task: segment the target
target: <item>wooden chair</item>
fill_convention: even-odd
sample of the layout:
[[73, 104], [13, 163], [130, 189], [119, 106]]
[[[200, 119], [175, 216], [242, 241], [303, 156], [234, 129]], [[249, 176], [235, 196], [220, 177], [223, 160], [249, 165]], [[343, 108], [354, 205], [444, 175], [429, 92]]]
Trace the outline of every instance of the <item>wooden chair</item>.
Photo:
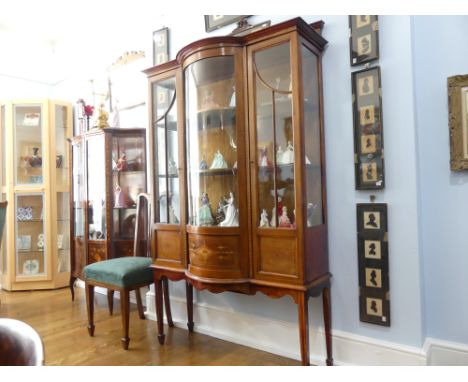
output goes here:
[[[94, 290], [95, 286], [103, 287], [108, 289], [109, 310], [112, 315], [113, 291], [120, 291], [121, 312], [123, 329], [122, 346], [127, 351], [129, 344], [129, 292], [135, 290], [139, 318], [145, 319], [140, 292], [141, 287], [148, 286], [154, 282], [152, 270], [150, 266], [152, 262], [150, 249], [151, 237], [151, 202], [148, 194], [141, 193], [137, 198], [137, 209], [134, 246], [134, 256], [106, 260], [88, 265], [83, 270], [85, 285], [88, 316], [88, 331], [90, 336], [94, 336]], [[166, 278], [164, 292], [164, 298], [166, 302], [166, 313], [169, 326], [173, 326], [169, 302], [169, 295]]]
[[44, 350], [42, 341], [38, 333], [29, 325], [24, 322], [18, 320], [6, 318], [0, 318], [0, 366], [40, 366], [44, 365]]

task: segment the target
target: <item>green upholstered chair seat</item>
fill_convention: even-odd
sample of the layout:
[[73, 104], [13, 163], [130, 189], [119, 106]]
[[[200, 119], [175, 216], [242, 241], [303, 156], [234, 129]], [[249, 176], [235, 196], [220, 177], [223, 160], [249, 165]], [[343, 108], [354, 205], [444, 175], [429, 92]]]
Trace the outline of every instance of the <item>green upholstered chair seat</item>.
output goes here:
[[95, 282], [113, 285], [120, 288], [131, 288], [138, 285], [149, 284], [153, 282], [153, 272], [149, 267], [152, 262], [150, 258], [142, 257], [123, 257], [94, 263], [87, 266], [83, 269], [84, 276], [86, 281]]

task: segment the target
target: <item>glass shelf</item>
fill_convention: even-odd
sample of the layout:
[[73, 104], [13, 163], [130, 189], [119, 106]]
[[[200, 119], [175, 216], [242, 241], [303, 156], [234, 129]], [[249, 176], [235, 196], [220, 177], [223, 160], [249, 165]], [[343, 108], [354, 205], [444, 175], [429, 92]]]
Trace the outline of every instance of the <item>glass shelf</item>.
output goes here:
[[192, 172], [198, 174], [201, 176], [217, 176], [236, 175], [237, 173], [237, 169], [235, 168], [228, 168], [224, 169], [217, 169], [197, 170]]

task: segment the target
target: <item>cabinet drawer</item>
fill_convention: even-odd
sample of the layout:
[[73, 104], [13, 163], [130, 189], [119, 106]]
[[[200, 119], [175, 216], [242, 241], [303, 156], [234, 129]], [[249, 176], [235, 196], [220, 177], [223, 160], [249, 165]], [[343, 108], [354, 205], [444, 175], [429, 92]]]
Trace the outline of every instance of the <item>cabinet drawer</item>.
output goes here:
[[257, 265], [257, 271], [261, 274], [281, 276], [294, 277], [298, 276], [297, 244], [297, 239], [294, 237], [277, 237], [259, 236], [258, 240], [259, 246]]

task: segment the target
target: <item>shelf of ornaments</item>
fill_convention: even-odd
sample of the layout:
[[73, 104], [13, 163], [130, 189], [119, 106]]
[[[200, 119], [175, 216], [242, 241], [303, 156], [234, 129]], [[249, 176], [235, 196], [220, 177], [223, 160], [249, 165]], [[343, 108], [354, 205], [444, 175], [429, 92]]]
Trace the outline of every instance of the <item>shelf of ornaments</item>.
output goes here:
[[197, 112], [198, 118], [197, 117], [198, 127], [199, 130], [203, 130], [213, 128], [223, 128], [229, 126], [235, 126], [236, 120], [236, 107], [215, 107], [217, 108], [212, 108], [200, 110]]
[[237, 168], [217, 168], [215, 169], [197, 169], [192, 172], [196, 174], [197, 174], [201, 176], [233, 176], [237, 174]]

